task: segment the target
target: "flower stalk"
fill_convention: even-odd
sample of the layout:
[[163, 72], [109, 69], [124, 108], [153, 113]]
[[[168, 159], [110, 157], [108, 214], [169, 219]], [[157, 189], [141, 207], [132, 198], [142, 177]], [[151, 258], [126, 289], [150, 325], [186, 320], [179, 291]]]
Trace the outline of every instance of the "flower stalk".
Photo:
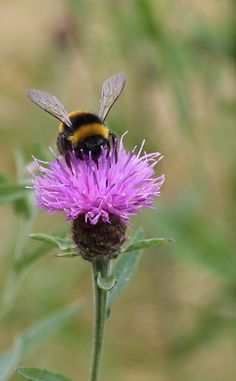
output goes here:
[[106, 320], [107, 307], [108, 291], [100, 288], [97, 283], [97, 279], [99, 272], [102, 277], [107, 277], [109, 274], [110, 261], [107, 257], [103, 257], [103, 260], [94, 258], [92, 263], [93, 269], [93, 278], [94, 300], [94, 325], [93, 348], [91, 368], [91, 374], [90, 381], [99, 381], [99, 373], [101, 365], [103, 347], [105, 326]]

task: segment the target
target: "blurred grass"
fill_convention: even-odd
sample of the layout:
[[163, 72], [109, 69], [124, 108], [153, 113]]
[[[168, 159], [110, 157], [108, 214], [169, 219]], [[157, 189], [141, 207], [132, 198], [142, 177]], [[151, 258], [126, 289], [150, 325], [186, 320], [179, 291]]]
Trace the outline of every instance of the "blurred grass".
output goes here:
[[[131, 148], [146, 138], [146, 150], [160, 150], [165, 156], [158, 171], [166, 174], [166, 183], [156, 209], [145, 211], [133, 221], [134, 227], [143, 223], [147, 236], [172, 236], [176, 244], [145, 255], [136, 277], [115, 307], [108, 328], [103, 370], [104, 380], [167, 381], [189, 380], [194, 381], [230, 381], [236, 378], [235, 347], [236, 258], [235, 253], [235, 192], [236, 188], [235, 131], [236, 100], [235, 95], [235, 2], [231, 0], [217, 1], [173, 1], [155, 0], [121, 1], [52, 1], [48, 3], [12, 0], [1, 2], [0, 25], [1, 58], [0, 92], [1, 172], [15, 177], [14, 150], [23, 148], [27, 159], [41, 151], [40, 146], [47, 147], [54, 144], [57, 122], [29, 103], [25, 96], [25, 89], [33, 87], [55, 93], [71, 111], [79, 106], [97, 111], [101, 82], [111, 74], [120, 71], [126, 72], [128, 77], [127, 87], [110, 114], [108, 123], [119, 135], [127, 129], [126, 146]], [[32, 265], [25, 277], [15, 306], [1, 328], [1, 350], [6, 350], [17, 333], [41, 317], [84, 295], [91, 301], [89, 266], [81, 261], [60, 259], [49, 256]], [[22, 366], [46, 367], [75, 379], [86, 379], [91, 345], [91, 306], [74, 323], [25, 360]], [[1, 291], [9, 271], [11, 254], [18, 232], [19, 219], [9, 206], [2, 206], [0, 223], [2, 234], [0, 253]], [[64, 224], [63, 217], [50, 216], [40, 213], [33, 231], [49, 233]]]

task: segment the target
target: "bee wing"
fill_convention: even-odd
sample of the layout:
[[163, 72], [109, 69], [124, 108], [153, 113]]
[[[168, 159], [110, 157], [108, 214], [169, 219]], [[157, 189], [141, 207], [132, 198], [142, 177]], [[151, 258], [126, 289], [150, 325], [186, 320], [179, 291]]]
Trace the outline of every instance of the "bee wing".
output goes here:
[[117, 99], [121, 93], [125, 85], [126, 81], [126, 77], [123, 73], [119, 73], [110, 77], [103, 83], [100, 100], [99, 118], [103, 121], [105, 120], [108, 113], [110, 109]]
[[73, 126], [72, 125], [67, 112], [63, 104], [54, 96], [42, 91], [33, 89], [29, 89], [26, 94], [29, 99], [34, 103], [44, 110], [58, 119], [69, 127]]

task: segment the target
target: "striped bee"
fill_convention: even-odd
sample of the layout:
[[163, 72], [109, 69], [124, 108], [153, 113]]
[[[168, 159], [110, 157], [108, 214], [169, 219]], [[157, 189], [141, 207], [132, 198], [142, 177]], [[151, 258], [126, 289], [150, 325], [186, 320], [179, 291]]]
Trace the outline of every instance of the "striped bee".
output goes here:
[[103, 147], [107, 148], [108, 152], [111, 146], [116, 146], [116, 136], [104, 123], [109, 111], [120, 95], [126, 83], [126, 76], [121, 72], [110, 77], [103, 83], [100, 100], [100, 106], [98, 115], [94, 113], [83, 110], [78, 110], [68, 113], [62, 103], [54, 96], [40, 90], [31, 89], [27, 91], [28, 98], [42, 109], [52, 115], [60, 121], [59, 132], [57, 139], [57, 145], [60, 153], [68, 157], [69, 152], [74, 151], [79, 159], [83, 159], [84, 155], [91, 154], [93, 160], [97, 161], [101, 153]]

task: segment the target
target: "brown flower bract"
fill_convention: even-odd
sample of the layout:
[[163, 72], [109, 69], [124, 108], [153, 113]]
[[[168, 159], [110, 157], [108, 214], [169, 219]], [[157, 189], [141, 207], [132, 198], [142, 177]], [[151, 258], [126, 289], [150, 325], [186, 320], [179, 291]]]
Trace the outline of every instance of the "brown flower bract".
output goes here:
[[73, 221], [72, 228], [72, 237], [78, 248], [82, 257], [87, 260], [91, 261], [96, 258], [97, 259], [102, 259], [103, 257], [116, 258], [121, 249], [121, 246], [125, 240], [126, 225], [118, 216], [112, 215], [109, 216], [110, 220], [110, 223], [106, 223], [100, 219], [95, 225], [85, 221], [85, 216], [81, 214], [78, 218]]

